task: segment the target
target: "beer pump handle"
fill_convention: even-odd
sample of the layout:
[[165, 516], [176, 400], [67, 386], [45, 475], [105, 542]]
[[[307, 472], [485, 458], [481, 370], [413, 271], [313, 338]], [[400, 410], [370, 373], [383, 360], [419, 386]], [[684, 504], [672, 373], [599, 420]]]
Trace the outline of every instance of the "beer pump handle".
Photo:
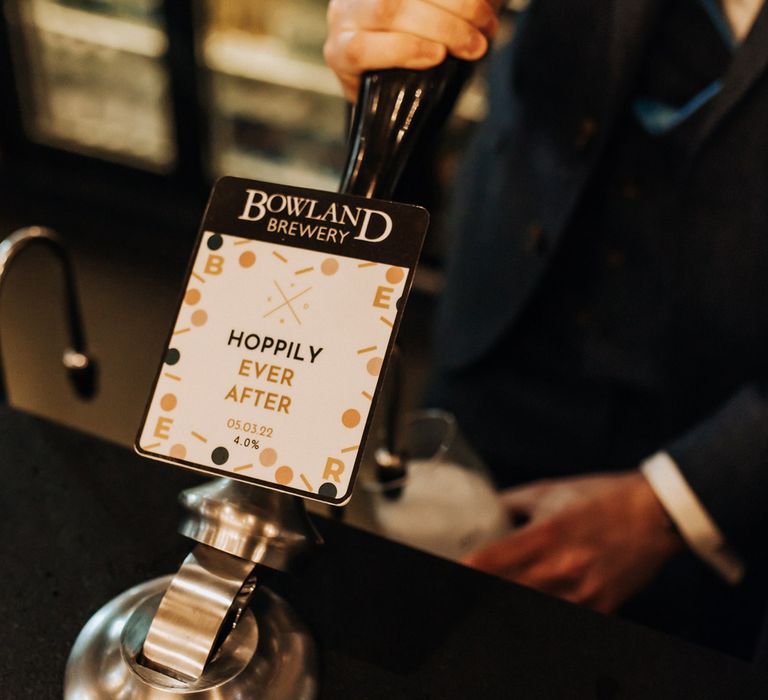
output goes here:
[[[418, 140], [425, 131], [434, 133], [443, 125], [471, 71], [472, 64], [449, 56], [444, 62], [433, 68], [421, 71], [391, 69], [366, 73], [363, 77], [350, 128], [348, 154], [340, 188], [341, 193], [385, 199], [390, 199]], [[392, 481], [399, 482], [404, 478], [407, 455], [401, 453], [397, 444], [397, 425], [401, 408], [401, 397], [399, 371], [400, 355], [393, 355], [390, 371], [392, 388], [387, 407], [382, 448], [376, 451], [377, 479], [383, 486]], [[384, 488], [386, 498], [398, 498], [402, 492], [399, 488], [390, 489]]]
[[420, 71], [401, 69], [390, 69], [366, 73], [363, 77], [350, 129], [348, 154], [340, 188], [341, 193], [386, 199], [390, 198], [420, 136], [426, 128], [433, 131], [439, 128], [447, 117], [463, 85], [470, 73], [472, 64], [449, 56], [444, 62], [433, 68]]

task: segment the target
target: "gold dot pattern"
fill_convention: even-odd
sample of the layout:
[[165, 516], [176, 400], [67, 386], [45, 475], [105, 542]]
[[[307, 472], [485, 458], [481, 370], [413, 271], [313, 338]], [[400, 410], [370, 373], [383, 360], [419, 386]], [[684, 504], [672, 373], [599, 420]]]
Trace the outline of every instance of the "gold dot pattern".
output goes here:
[[206, 311], [202, 309], [197, 309], [191, 316], [191, 322], [193, 326], [199, 327], [205, 325], [208, 319], [208, 316]]
[[339, 265], [337, 260], [330, 258], [323, 260], [321, 267], [321, 272], [326, 275], [330, 276], [335, 274], [338, 271]]
[[276, 463], [277, 459], [277, 455], [276, 451], [272, 448], [266, 448], [261, 451], [259, 458], [261, 465], [268, 467], [272, 466]]
[[165, 411], [171, 411], [175, 409], [177, 404], [177, 399], [175, 395], [170, 393], [164, 395], [161, 399], [160, 404], [161, 408]]
[[281, 466], [276, 470], [275, 475], [275, 479], [278, 484], [285, 485], [289, 484], [293, 479], [293, 470], [288, 466]]
[[361, 418], [360, 413], [355, 409], [347, 409], [342, 415], [342, 423], [345, 427], [349, 428], [353, 428], [357, 426], [360, 422]]
[[239, 264], [244, 268], [250, 268], [255, 264], [256, 260], [256, 255], [251, 251], [247, 251], [242, 253], [239, 257]]
[[201, 298], [201, 292], [197, 289], [192, 288], [188, 289], [184, 297], [184, 303], [190, 305], [194, 305], [198, 303]]
[[[279, 250], [261, 249], [261, 243], [248, 240], [237, 241], [250, 244], [233, 252], [232, 256], [227, 255], [230, 237], [216, 234], [210, 236], [200, 254], [198, 269], [193, 272], [182, 300], [187, 312], [179, 316], [177, 324], [183, 326], [182, 332], [193, 331], [182, 338], [199, 338], [220, 322], [216, 317], [220, 282], [228, 276], [243, 275], [237, 279], [253, 279], [254, 271], [264, 266], [283, 288], [283, 298], [293, 299], [294, 293], [302, 291], [301, 281], [314, 277], [320, 289], [325, 283], [332, 290], [338, 290], [338, 279], [348, 272], [368, 276], [365, 283], [375, 289], [382, 284], [398, 287], [406, 280], [408, 271], [396, 266], [389, 266], [366, 262], [348, 267], [344, 259], [329, 254], [313, 258], [291, 257], [290, 278], [281, 277], [275, 264], [290, 262]], [[383, 370], [384, 350], [388, 342], [384, 329], [377, 329], [368, 338], [359, 333], [353, 347], [359, 358], [354, 364], [358, 385], [355, 392], [345, 400], [341, 395], [326, 414], [326, 420], [335, 424], [337, 439], [346, 434], [344, 445], [359, 441], [359, 433], [367, 419], [374, 388]], [[299, 463], [291, 448], [281, 447], [280, 451], [262, 444], [262, 448], [249, 456], [261, 469], [260, 476], [255, 470], [249, 480], [271, 482], [280, 486], [294, 486], [309, 493], [318, 494], [317, 486], [326, 486], [318, 492], [324, 498], [335, 498], [325, 484], [318, 484], [317, 479], [322, 480], [322, 464], [314, 466], [305, 473], [298, 472], [290, 465]], [[203, 465], [212, 463], [208, 451], [202, 459], [199, 454], [208, 440], [183, 425], [183, 430], [166, 436], [162, 452], [174, 459]], [[179, 423], [187, 418], [179, 413], [187, 398], [185, 385], [166, 386], [159, 391], [156, 406]], [[245, 472], [252, 467], [245, 454], [235, 451], [240, 466], [224, 466], [228, 472]], [[323, 306], [302, 300], [292, 306], [304, 320], [303, 312], [315, 313]], [[380, 320], [391, 329], [393, 323], [376, 307], [370, 310], [372, 322]], [[271, 321], [275, 327], [290, 322], [282, 308]], [[268, 300], [274, 307], [282, 301], [271, 287], [272, 297]], [[359, 451], [359, 445], [343, 448], [342, 453]], [[189, 439], [188, 445], [175, 440]], [[222, 442], [217, 436], [213, 436], [216, 444]], [[358, 273], [356, 267], [369, 268]], [[172, 374], [170, 379], [181, 379]], [[210, 270], [206, 267], [211, 259]]]
[[170, 456], [177, 459], [183, 459], [186, 457], [187, 451], [186, 447], [181, 444], [176, 444], [171, 447], [170, 452]]

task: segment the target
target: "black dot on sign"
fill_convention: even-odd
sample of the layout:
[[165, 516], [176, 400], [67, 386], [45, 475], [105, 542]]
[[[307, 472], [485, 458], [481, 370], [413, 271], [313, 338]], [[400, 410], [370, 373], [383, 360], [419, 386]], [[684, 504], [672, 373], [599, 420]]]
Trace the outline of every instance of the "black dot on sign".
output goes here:
[[319, 495], [329, 498], [335, 498], [337, 495], [337, 489], [335, 484], [330, 482], [326, 482], [320, 486], [319, 491]]
[[170, 348], [167, 352], [165, 358], [165, 364], [171, 365], [175, 365], [180, 359], [180, 351], [174, 348]]
[[403, 299], [401, 297], [397, 299], [396, 304], [396, 309], [399, 311], [401, 308]]
[[219, 465], [226, 463], [229, 457], [229, 453], [227, 449], [221, 446], [214, 449], [211, 454], [211, 458], [214, 464]]
[[218, 234], [212, 234], [208, 239], [207, 243], [207, 247], [211, 250], [216, 250], [220, 249], [223, 244], [223, 238]]

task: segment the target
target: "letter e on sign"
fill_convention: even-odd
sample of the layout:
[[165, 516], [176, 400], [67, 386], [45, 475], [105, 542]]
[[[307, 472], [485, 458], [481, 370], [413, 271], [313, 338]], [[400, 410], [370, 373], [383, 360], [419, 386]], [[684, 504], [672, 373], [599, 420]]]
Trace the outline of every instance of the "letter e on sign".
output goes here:
[[174, 422], [173, 419], [165, 416], [160, 416], [157, 420], [154, 432], [154, 437], [161, 439], [169, 439], [169, 431]]
[[379, 286], [376, 291], [373, 302], [373, 306], [379, 308], [386, 309], [390, 308], [391, 295], [395, 289], [383, 286]]

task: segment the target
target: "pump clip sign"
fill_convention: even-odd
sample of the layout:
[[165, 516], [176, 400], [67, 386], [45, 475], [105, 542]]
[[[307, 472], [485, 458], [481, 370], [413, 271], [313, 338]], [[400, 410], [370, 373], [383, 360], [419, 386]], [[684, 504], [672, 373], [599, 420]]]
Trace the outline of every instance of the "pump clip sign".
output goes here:
[[428, 224], [427, 210], [415, 206], [227, 177], [214, 186], [195, 247], [175, 319], [135, 445], [140, 455], [219, 476], [223, 476], [335, 505], [344, 505], [350, 498], [362, 452]]

